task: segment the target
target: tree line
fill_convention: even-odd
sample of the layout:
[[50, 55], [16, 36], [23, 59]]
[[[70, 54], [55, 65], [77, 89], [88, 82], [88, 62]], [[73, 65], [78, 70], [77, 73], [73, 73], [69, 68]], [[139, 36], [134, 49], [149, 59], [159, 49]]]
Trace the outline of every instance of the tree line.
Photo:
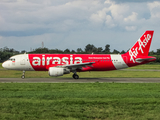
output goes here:
[[[2, 62], [6, 60], [12, 56], [14, 55], [28, 53], [32, 54], [33, 53], [37, 54], [40, 53], [57, 54], [123, 54], [127, 52], [128, 51], [121, 50], [123, 51], [119, 51], [115, 49], [111, 52], [110, 47], [110, 45], [108, 44], [106, 44], [104, 49], [101, 47], [96, 47], [92, 44], [89, 44], [85, 46], [84, 50], [80, 48], [77, 48], [76, 52], [75, 50], [71, 50], [67, 48], [68, 49], [63, 50], [57, 49], [49, 49], [45, 47], [44, 48], [40, 47], [33, 50], [29, 52], [28, 52], [24, 50], [20, 51], [14, 50], [13, 48], [3, 47], [5, 48], [0, 48], [0, 62]], [[158, 50], [156, 52], [152, 51], [149, 52], [149, 56], [150, 55], [157, 57], [157, 60], [154, 62], [159, 62], [160, 64], [160, 49], [156, 49]]]
[[103, 47], [98, 47], [98, 48], [91, 44], [89, 44], [85, 46], [84, 50], [80, 48], [77, 48], [76, 52], [75, 50], [71, 50], [67, 48], [68, 49], [63, 50], [55, 49], [50, 49], [43, 47], [45, 48], [37, 48], [34, 50], [27, 53], [48, 53], [53, 54], [51, 53], [57, 54], [55, 53], [62, 54], [92, 54], [90, 53], [99, 54], [112, 54], [110, 53], [115, 54], [119, 54], [119, 53], [121, 54], [126, 52], [124, 50], [120, 52], [118, 50], [114, 49], [112, 53], [110, 50], [110, 45], [107, 44], [105, 47], [105, 49], [101, 48]]

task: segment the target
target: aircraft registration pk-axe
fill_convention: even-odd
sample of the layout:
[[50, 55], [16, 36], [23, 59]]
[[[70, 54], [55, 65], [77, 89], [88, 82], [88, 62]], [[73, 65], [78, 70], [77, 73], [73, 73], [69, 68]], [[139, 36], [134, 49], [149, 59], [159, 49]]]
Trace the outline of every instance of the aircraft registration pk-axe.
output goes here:
[[124, 54], [120, 55], [120, 54], [116, 55], [112, 54], [24, 54], [16, 55], [11, 57], [6, 61], [2, 64], [3, 67], [10, 70], [19, 70], [23, 71], [22, 79], [23, 78], [24, 80], [25, 76], [25, 71], [48, 71], [49, 75], [54, 77], [57, 76], [63, 76], [64, 74], [68, 74], [73, 71], [73, 77], [74, 79], [78, 79], [79, 77], [76, 72], [93, 71], [104, 71], [117, 70], [126, 68], [151, 62], [156, 60], [156, 58], [151, 56], [148, 56], [149, 50], [151, 43], [154, 31], [147, 30], [142, 36], [141, 36], [135, 44], [129, 51]]

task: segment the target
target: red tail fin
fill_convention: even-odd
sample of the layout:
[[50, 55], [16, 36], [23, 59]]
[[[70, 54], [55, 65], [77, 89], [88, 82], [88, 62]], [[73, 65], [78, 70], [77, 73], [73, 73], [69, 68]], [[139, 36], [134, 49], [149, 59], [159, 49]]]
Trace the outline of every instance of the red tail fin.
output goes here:
[[134, 64], [135, 63], [135, 59], [139, 57], [140, 56], [148, 56], [149, 51], [153, 35], [154, 31], [146, 31], [138, 40], [132, 48], [126, 53], [124, 54], [128, 56], [129, 54], [130, 58], [130, 62], [131, 60]]
[[138, 40], [134, 46], [129, 50], [130, 54], [134, 53], [134, 51], [137, 55], [148, 56], [149, 51], [152, 39], [154, 31], [146, 31], [140, 38], [139, 40], [138, 38]]

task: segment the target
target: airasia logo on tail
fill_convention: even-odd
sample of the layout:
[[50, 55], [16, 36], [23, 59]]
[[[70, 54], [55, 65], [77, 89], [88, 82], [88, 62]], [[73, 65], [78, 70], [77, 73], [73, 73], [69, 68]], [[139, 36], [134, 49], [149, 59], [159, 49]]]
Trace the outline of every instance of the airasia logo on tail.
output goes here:
[[133, 63], [137, 62], [135, 60], [136, 57], [137, 59], [137, 55], [138, 55], [140, 51], [143, 55], [144, 51], [144, 49], [145, 49], [148, 43], [151, 39], [151, 34], [146, 34], [148, 35], [144, 35], [144, 39], [142, 42], [140, 38], [138, 41], [136, 42], [138, 42], [138, 46], [136, 47], [131, 48], [129, 51], [130, 61], [133, 61]]
[[145, 39], [144, 38], [143, 43], [140, 39], [138, 40], [139, 46], [139, 51], [140, 49], [142, 53], [144, 53], [142, 47], [145, 48], [147, 44], [151, 38], [151, 35], [149, 34], [146, 35], [148, 36], [144, 35]]

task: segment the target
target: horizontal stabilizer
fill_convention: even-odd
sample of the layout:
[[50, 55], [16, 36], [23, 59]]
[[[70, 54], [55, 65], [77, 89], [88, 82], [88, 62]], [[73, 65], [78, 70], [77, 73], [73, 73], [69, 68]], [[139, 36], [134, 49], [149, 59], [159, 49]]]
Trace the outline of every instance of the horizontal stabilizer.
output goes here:
[[149, 61], [154, 59], [156, 58], [138, 58], [134, 60], [139, 63], [146, 61]]

